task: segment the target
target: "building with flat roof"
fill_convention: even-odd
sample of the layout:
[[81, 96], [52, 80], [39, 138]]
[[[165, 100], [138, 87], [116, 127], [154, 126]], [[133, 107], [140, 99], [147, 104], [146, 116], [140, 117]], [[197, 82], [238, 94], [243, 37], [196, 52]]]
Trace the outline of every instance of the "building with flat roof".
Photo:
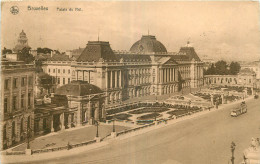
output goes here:
[[33, 64], [26, 64], [21, 61], [11, 61], [7, 59], [2, 59], [1, 64], [1, 82], [2, 80], [1, 87], [1, 114], [1, 133], [2, 149], [5, 149], [14, 145], [24, 140], [26, 137], [28, 130], [29, 130], [32, 136], [34, 132], [34, 86], [35, 72], [35, 68]]

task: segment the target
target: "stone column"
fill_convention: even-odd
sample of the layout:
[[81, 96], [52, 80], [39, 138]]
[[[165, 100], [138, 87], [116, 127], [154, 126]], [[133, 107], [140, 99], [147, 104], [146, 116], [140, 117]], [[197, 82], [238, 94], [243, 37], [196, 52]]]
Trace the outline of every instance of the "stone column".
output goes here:
[[71, 128], [71, 114], [69, 112], [68, 117], [68, 127]]
[[115, 88], [119, 87], [117, 86], [117, 82], [118, 78], [117, 80], [118, 75], [117, 77], [118, 71], [116, 69], [115, 74]]
[[60, 113], [60, 118], [61, 130], [64, 130], [65, 129], [64, 122], [64, 113], [62, 113], [61, 115]]
[[173, 68], [173, 81], [177, 80], [175, 78], [175, 68]]
[[162, 81], [162, 77], [160, 76], [162, 76], [161, 69], [159, 67], [158, 75], [159, 79], [159, 83], [163, 82]]
[[113, 81], [112, 79], [113, 77], [113, 71], [111, 69], [110, 74], [110, 88], [114, 87], [113, 86], [113, 83], [112, 85]]
[[108, 72], [106, 68], [105, 78], [106, 80], [105, 88], [106, 87], [107, 90], [108, 88]]
[[88, 110], [87, 108], [88, 114], [88, 121], [90, 125], [91, 119], [91, 111], [92, 113], [91, 108], [91, 102], [89, 100], [88, 105]]
[[95, 120], [98, 121], [99, 121], [99, 105], [96, 109], [95, 107]]
[[170, 68], [168, 68], [168, 82], [170, 82]]
[[119, 87], [122, 87], [122, 71], [120, 69], [119, 74]]
[[53, 121], [53, 117], [55, 116], [51, 115], [51, 132], [54, 132]]

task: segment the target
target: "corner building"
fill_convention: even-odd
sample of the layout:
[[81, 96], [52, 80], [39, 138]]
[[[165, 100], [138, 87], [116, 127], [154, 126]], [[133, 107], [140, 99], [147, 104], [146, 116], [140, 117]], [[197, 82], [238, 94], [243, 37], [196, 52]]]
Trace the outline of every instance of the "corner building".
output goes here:
[[[72, 81], [77, 80], [86, 81], [97, 86], [102, 89], [106, 96], [105, 104], [111, 104], [129, 99], [151, 95], [162, 95], [169, 94], [180, 91], [183, 88], [196, 88], [203, 85], [203, 62], [200, 60], [193, 47], [187, 46], [181, 48], [178, 53], [168, 52], [164, 45], [153, 36], [151, 35], [143, 35], [142, 38], [133, 44], [129, 51], [113, 51], [110, 46], [109, 42], [97, 41], [89, 41], [85, 49], [76, 61], [68, 61], [64, 63], [70, 64], [71, 77]], [[50, 72], [49, 68], [63, 63], [63, 62], [52, 61], [46, 61], [44, 69], [46, 73]]]
[[32, 136], [34, 133], [34, 87], [35, 69], [33, 64], [26, 64], [20, 61], [10, 61], [4, 58], [1, 62], [1, 70], [2, 68], [1, 77], [1, 110], [1, 133], [2, 149], [5, 149], [25, 140], [27, 136], [26, 133], [29, 128]]

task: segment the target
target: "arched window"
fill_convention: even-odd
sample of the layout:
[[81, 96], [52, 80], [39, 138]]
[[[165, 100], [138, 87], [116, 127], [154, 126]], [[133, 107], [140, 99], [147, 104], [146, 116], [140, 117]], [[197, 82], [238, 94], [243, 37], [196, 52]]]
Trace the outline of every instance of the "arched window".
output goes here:
[[15, 137], [15, 122], [16, 121], [12, 122], [12, 137]]

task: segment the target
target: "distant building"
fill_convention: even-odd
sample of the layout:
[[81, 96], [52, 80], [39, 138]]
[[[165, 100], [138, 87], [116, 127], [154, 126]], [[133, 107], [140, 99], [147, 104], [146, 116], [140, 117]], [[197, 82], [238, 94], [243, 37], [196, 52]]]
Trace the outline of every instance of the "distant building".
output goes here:
[[204, 63], [204, 69], [207, 70], [211, 65], [215, 63], [215, 60], [214, 60], [207, 55], [203, 55], [201, 59]]
[[181, 48], [179, 53], [172, 53], [168, 52], [164, 45], [151, 35], [144, 35], [140, 40], [133, 44], [129, 51], [113, 51], [110, 46], [109, 42], [97, 41], [89, 41], [86, 47], [76, 61], [60, 59], [55, 60], [51, 59], [43, 63], [43, 67], [45, 72], [57, 78], [57, 82], [61, 85], [67, 84], [73, 80], [81, 80], [97, 86], [106, 94], [106, 104], [112, 104], [136, 97], [140, 97], [150, 95], [164, 95], [180, 91], [183, 88], [196, 88], [203, 85], [203, 63], [195, 52], [194, 48], [189, 45]]
[[240, 63], [241, 69], [250, 69], [250, 70], [255, 72], [256, 74], [256, 79], [259, 79], [260, 81], [260, 60], [258, 61], [250, 62], [246, 62]]
[[257, 86], [256, 79], [256, 73], [253, 71], [247, 68], [246, 69], [242, 69], [238, 74], [239, 75], [205, 75], [205, 84], [207, 85], [211, 85], [228, 86], [236, 86], [243, 87], [256, 88], [260, 88], [260, 86]]
[[28, 128], [31, 129], [31, 133], [33, 136], [34, 126], [34, 86], [35, 70], [34, 65], [28, 64], [23, 63], [25, 62], [17, 61], [11, 61], [7, 59], [2, 59], [1, 64], [1, 82], [2, 80], [1, 87], [1, 114], [1, 138], [1, 144], [3, 150], [14, 145], [22, 141], [26, 138], [26, 133]]
[[30, 46], [28, 44], [28, 39], [25, 32], [22, 30], [22, 31], [19, 35], [17, 42], [17, 43], [14, 49], [13, 48], [14, 53], [17, 53], [22, 50], [22, 49], [26, 47], [26, 48], [30, 48]]

